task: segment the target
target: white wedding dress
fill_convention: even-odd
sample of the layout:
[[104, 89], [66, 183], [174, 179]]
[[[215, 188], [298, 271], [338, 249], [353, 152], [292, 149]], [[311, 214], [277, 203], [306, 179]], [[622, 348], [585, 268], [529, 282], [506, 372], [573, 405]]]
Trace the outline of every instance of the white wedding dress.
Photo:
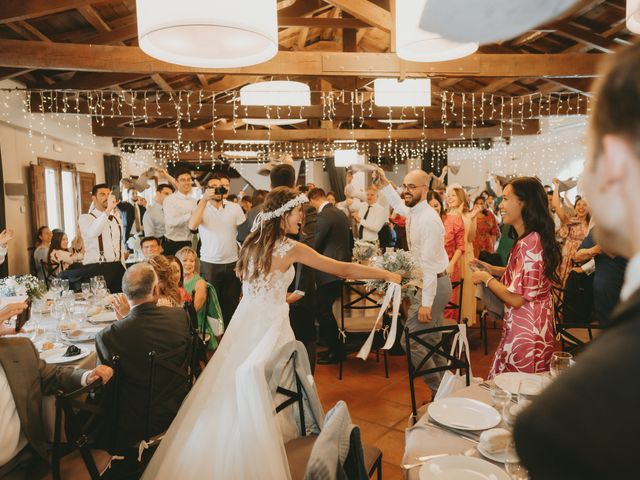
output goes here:
[[[286, 302], [287, 289], [294, 277], [294, 268], [290, 267], [285, 271], [275, 271], [243, 283], [243, 296], [218, 349], [186, 399], [143, 475], [143, 480], [226, 479], [289, 479], [290, 475], [284, 448], [284, 441], [296, 436], [296, 427], [290, 407], [276, 415], [274, 402], [265, 377], [265, 366], [279, 347], [295, 339], [289, 320], [289, 308]], [[292, 241], [284, 240], [276, 248], [274, 254], [282, 259], [293, 245]]]

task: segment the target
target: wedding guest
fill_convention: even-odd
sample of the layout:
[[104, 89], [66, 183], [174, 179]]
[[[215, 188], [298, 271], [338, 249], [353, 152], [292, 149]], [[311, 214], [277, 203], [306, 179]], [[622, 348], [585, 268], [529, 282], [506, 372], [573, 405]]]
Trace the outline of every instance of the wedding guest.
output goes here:
[[[413, 170], [404, 177], [402, 199], [387, 179], [382, 168], [377, 168], [377, 174], [383, 193], [393, 209], [407, 217], [407, 236], [410, 250], [423, 272], [423, 282], [422, 291], [411, 302], [405, 325], [411, 332], [441, 326], [444, 320], [443, 313], [451, 295], [451, 284], [447, 270], [449, 262], [444, 246], [445, 232], [443, 223], [439, 215], [427, 202], [429, 175], [421, 170]], [[427, 354], [426, 347], [412, 339], [411, 344], [412, 360], [416, 366]], [[425, 381], [431, 389], [434, 397], [438, 389], [442, 376], [440, 372], [425, 376]], [[437, 354], [428, 359], [424, 366], [426, 369], [445, 365], [446, 360]], [[420, 337], [425, 341], [435, 344], [442, 338], [439, 332]]]
[[557, 280], [557, 268], [561, 259], [560, 250], [555, 238], [554, 224], [549, 211], [545, 192], [540, 181], [532, 177], [522, 177], [510, 181], [504, 189], [500, 208], [505, 223], [511, 226], [517, 240], [511, 252], [506, 269], [478, 261], [473, 262], [487, 270], [473, 271], [472, 279], [475, 284], [483, 283], [488, 290], [504, 303], [503, 333], [492, 363], [489, 378], [504, 372], [519, 372], [536, 373], [549, 371], [549, 362], [555, 346], [553, 322], [554, 315], [551, 289], [553, 282]]
[[358, 226], [358, 238], [362, 240], [374, 243], [378, 241], [380, 231], [387, 221], [388, 211], [383, 208], [378, 202], [378, 193], [376, 189], [371, 187], [366, 190], [366, 203], [362, 205], [357, 213], [352, 214], [353, 219]]
[[228, 193], [226, 196], [226, 200], [232, 203], [239, 204], [239, 200], [237, 195]]
[[[318, 253], [342, 262], [351, 262], [350, 233], [350, 227], [349, 220], [346, 215], [327, 201], [325, 192], [320, 188], [314, 188], [308, 192], [307, 196], [310, 204], [317, 212], [314, 241], [313, 247]], [[333, 304], [340, 296], [343, 286], [342, 280], [335, 276], [316, 270], [315, 275], [317, 291], [317, 315], [320, 338], [327, 347], [327, 353], [318, 355], [318, 364], [332, 364], [339, 363], [346, 356], [343, 342], [339, 339], [338, 325], [333, 312]]]
[[240, 201], [239, 203], [245, 215], [251, 210], [252, 206], [252, 197], [247, 196], [243, 196]]
[[14, 233], [12, 229], [4, 229], [0, 234], [0, 264], [4, 263], [8, 249], [8, 243], [13, 239]]
[[607, 68], [595, 87], [588, 139], [589, 148], [582, 184], [592, 210], [595, 222], [595, 239], [602, 248], [611, 254], [629, 259], [619, 303], [611, 316], [609, 330], [594, 339], [576, 360], [575, 364], [565, 371], [530, 405], [517, 417], [514, 433], [518, 455], [533, 480], [541, 479], [584, 480], [633, 478], [637, 469], [637, 427], [640, 423], [640, 411], [637, 399], [640, 392], [637, 377], [640, 367], [638, 348], [640, 341], [640, 215], [640, 97], [640, 47], [636, 44], [608, 57]]
[[186, 169], [179, 169], [176, 173], [176, 179], [178, 186], [178, 190], [167, 197], [164, 201], [163, 206], [165, 225], [165, 236], [164, 249], [166, 254], [171, 255], [175, 254], [180, 248], [187, 246], [191, 246], [191, 233], [189, 227], [189, 221], [193, 212], [196, 208], [197, 202], [192, 193], [192, 180], [191, 173]]
[[[193, 298], [191, 294], [185, 289], [184, 284], [184, 277], [185, 279], [184, 269], [182, 263], [176, 256], [170, 255], [165, 258], [169, 261], [172, 271], [172, 278], [174, 282], [178, 285], [178, 291], [180, 295], [180, 306], [184, 307], [185, 303], [189, 303], [193, 302]], [[185, 248], [190, 248], [188, 247], [182, 247]]]
[[239, 247], [237, 242], [238, 228], [246, 219], [241, 207], [237, 204], [227, 201], [226, 197], [229, 190], [229, 178], [222, 174], [215, 174], [207, 182], [206, 189], [191, 217], [189, 224], [190, 229], [198, 229], [202, 243], [200, 254], [200, 269], [202, 277], [218, 291], [222, 310], [223, 319], [226, 326], [232, 317], [240, 300], [241, 284], [235, 273], [235, 268], [238, 257]]
[[392, 228], [395, 233], [396, 238], [395, 243], [397, 248], [408, 251], [407, 237], [406, 232], [406, 217], [403, 216], [392, 210], [391, 214], [390, 221], [393, 226]]
[[330, 191], [328, 192], [327, 193], [327, 199], [331, 205], [336, 206], [337, 202], [337, 198], [334, 192]]
[[[117, 448], [129, 448], [149, 435], [156, 435], [168, 429], [188, 391], [188, 383], [166, 368], [157, 368], [156, 381], [167, 393], [151, 414], [152, 423], [150, 432], [145, 431], [147, 399], [149, 352], [154, 351], [159, 355], [186, 346], [185, 357], [169, 360], [176, 368], [183, 369], [183, 365], [189, 363], [192, 338], [188, 316], [182, 308], [159, 307], [160, 289], [159, 281], [154, 268], [146, 261], [131, 266], [126, 272], [122, 282], [122, 289], [131, 308], [125, 318], [112, 324], [96, 335], [96, 351], [99, 364], [110, 365], [114, 355], [119, 355], [118, 399], [118, 431]], [[165, 270], [171, 270], [167, 260], [163, 259], [167, 264]]]
[[147, 259], [155, 255], [162, 255], [163, 251], [160, 240], [156, 237], [151, 236], [147, 236], [142, 239], [141, 244], [141, 248], [144, 258]]
[[165, 221], [163, 204], [166, 198], [175, 192], [175, 188], [170, 184], [160, 184], [157, 189], [154, 198], [154, 202], [146, 208], [143, 218], [143, 228], [146, 236], [150, 237], [154, 237], [160, 240], [161, 243], [164, 239], [165, 231]]
[[85, 253], [83, 259], [84, 269], [72, 272], [78, 277], [72, 282], [76, 284], [97, 275], [104, 276], [108, 289], [112, 292], [121, 292], [121, 283], [124, 270], [123, 262], [125, 258], [124, 253], [125, 249], [122, 243], [122, 229], [119, 211], [116, 209], [118, 201], [106, 184], [97, 184], [92, 189], [92, 201], [94, 208], [88, 213], [81, 215], [79, 219], [79, 228], [85, 244]]
[[148, 263], [153, 267], [157, 277], [158, 296], [157, 305], [167, 307], [182, 307], [182, 296], [180, 292], [180, 283], [179, 272], [176, 277], [176, 273], [167, 257], [160, 255], [155, 255], [148, 259]]
[[[465, 249], [465, 245], [464, 241], [465, 235], [464, 223], [461, 215], [450, 215], [445, 212], [440, 195], [434, 191], [429, 191], [427, 195], [427, 200], [432, 207], [439, 215], [443, 222], [445, 231], [444, 244], [449, 261], [447, 267], [451, 283], [460, 281], [461, 260], [463, 257]], [[458, 284], [452, 291], [450, 299], [450, 303], [457, 305], [460, 309], [460, 287]], [[457, 319], [459, 313], [454, 309], [445, 310], [445, 318]]]
[[[42, 401], [44, 395], [53, 395], [59, 391], [69, 393], [100, 379], [106, 384], [113, 375], [113, 370], [106, 366], [99, 366], [92, 370], [85, 370], [67, 366], [50, 365], [39, 358], [39, 354], [31, 341], [26, 338], [5, 338], [0, 326], [0, 478], [14, 480], [23, 479], [44, 478], [50, 471], [51, 445], [47, 437], [47, 431], [42, 414]], [[21, 306], [20, 311], [27, 307], [26, 303]]]
[[69, 248], [68, 237], [66, 233], [62, 231], [58, 231], [52, 235], [52, 237], [47, 257], [51, 270], [54, 275], [58, 275], [63, 271], [67, 270], [71, 265], [82, 261], [84, 256], [84, 252], [78, 251], [74, 248]]
[[134, 188], [129, 188], [127, 191], [127, 201], [123, 202], [119, 202], [117, 208], [120, 210], [123, 230], [123, 242], [126, 245], [129, 238], [136, 235], [143, 235], [143, 216], [145, 215], [146, 207], [146, 201], [143, 197], [139, 196], [138, 191]]
[[474, 325], [476, 318], [476, 301], [475, 290], [471, 277], [472, 272], [469, 267], [474, 258], [474, 254], [473, 243], [475, 239], [476, 231], [476, 223], [473, 214], [469, 208], [469, 203], [465, 191], [460, 186], [455, 185], [448, 187], [446, 196], [447, 210], [447, 215], [460, 216], [463, 222], [465, 231], [464, 248], [460, 275], [463, 280], [462, 293], [462, 301], [456, 300], [456, 303], [461, 303], [460, 308], [460, 319], [466, 319], [469, 325]]
[[588, 232], [590, 219], [589, 207], [584, 199], [578, 197], [574, 205], [575, 215], [570, 217], [565, 211], [562, 205], [559, 195], [559, 181], [554, 178], [553, 206], [562, 224], [559, 235], [564, 239], [564, 244], [562, 248], [562, 262], [559, 268], [559, 275], [560, 283], [563, 287], [567, 278], [573, 267], [573, 257]]
[[38, 228], [36, 235], [36, 239], [34, 247], [33, 258], [37, 275], [40, 280], [44, 280], [44, 273], [42, 269], [42, 262], [46, 263], [50, 244], [52, 237], [52, 233], [48, 226], [45, 225]]
[[475, 215], [476, 229], [476, 233], [473, 242], [474, 254], [475, 258], [479, 258], [481, 250], [490, 253], [495, 253], [495, 244], [500, 231], [495, 217], [487, 207], [484, 198], [480, 196], [475, 199], [474, 204], [474, 211], [471, 216]]

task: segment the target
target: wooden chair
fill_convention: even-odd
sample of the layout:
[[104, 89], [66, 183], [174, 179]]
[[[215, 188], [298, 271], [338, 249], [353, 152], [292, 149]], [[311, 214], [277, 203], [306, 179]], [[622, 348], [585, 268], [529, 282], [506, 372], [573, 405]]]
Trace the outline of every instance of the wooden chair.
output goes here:
[[[304, 396], [302, 387], [298, 375], [295, 373], [296, 391], [278, 386], [276, 392], [284, 395], [286, 399], [276, 406], [276, 414], [288, 407], [297, 404], [299, 413], [300, 423], [300, 437], [290, 441], [285, 444], [285, 450], [292, 480], [304, 480], [305, 474], [312, 449], [319, 435], [306, 435], [306, 431], [304, 411]], [[377, 480], [382, 480], [382, 451], [378, 448], [374, 446], [363, 444], [364, 462], [366, 470], [370, 478], [375, 473], [377, 473]]]
[[[466, 371], [466, 385], [470, 386], [470, 368], [468, 358], [461, 359], [457, 358], [455, 354], [451, 356], [450, 351], [454, 336], [459, 332], [459, 325], [453, 325], [428, 328], [412, 332], [405, 326], [405, 348], [406, 352], [409, 377], [410, 394], [412, 407], [412, 424], [416, 423], [418, 419], [418, 413], [414, 382], [416, 378], [433, 373], [456, 370], [460, 369]], [[426, 355], [414, 366], [411, 355], [412, 347], [412, 341], [422, 345], [427, 351]], [[448, 363], [447, 365], [430, 368], [424, 368], [425, 364], [436, 355], [443, 357]], [[424, 338], [428, 335], [438, 333], [442, 336], [437, 343], [433, 344], [428, 341]]]
[[45, 283], [48, 289], [49, 288], [50, 288], [51, 279], [55, 277], [55, 274], [53, 270], [53, 266], [48, 262], [41, 260], [41, 266], [43, 273]]
[[[373, 292], [369, 292], [365, 291], [364, 286], [367, 282], [357, 281], [349, 281], [344, 283], [339, 301], [340, 317], [340, 323], [339, 332], [342, 339], [345, 344], [349, 334], [363, 336], [369, 334], [378, 314], [380, 307], [378, 303], [378, 299], [373, 297]], [[374, 340], [374, 347], [384, 342], [389, 325], [385, 314], [383, 318], [383, 322], [376, 332], [376, 337]], [[389, 378], [388, 362], [387, 350], [382, 350], [385, 374], [385, 378]], [[343, 374], [343, 366], [344, 360], [339, 361], [339, 378], [341, 381]], [[380, 352], [380, 348], [375, 348], [376, 354], [376, 361], [379, 362]]]
[[554, 325], [556, 334], [560, 341], [562, 351], [568, 352], [575, 355], [581, 352], [588, 343], [600, 333], [605, 327], [597, 323], [589, 322], [581, 323], [565, 321], [565, 315], [567, 307], [563, 299], [564, 291], [556, 286], [552, 291], [552, 295], [554, 302]]
[[[99, 479], [108, 468], [113, 456], [105, 450], [96, 446], [96, 438], [100, 431], [100, 427], [117, 424], [117, 420], [112, 417], [118, 411], [113, 408], [106, 408], [105, 403], [109, 402], [113, 405], [117, 403], [117, 389], [110, 391], [111, 395], [107, 395], [100, 380], [68, 394], [61, 392], [56, 392], [56, 407], [53, 445], [51, 463], [51, 473], [41, 480], [58, 480], [67, 479], [80, 480], [89, 479], [94, 480]], [[87, 398], [92, 397], [99, 392], [102, 393], [100, 404], [87, 403]], [[113, 426], [110, 432], [110, 438], [113, 438]], [[109, 411], [111, 416], [106, 417]]]

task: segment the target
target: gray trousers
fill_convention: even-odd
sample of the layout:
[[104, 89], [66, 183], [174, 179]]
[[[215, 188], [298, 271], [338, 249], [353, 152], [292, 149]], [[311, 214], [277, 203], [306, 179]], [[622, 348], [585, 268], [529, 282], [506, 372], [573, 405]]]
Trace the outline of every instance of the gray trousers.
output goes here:
[[[418, 310], [421, 296], [419, 291], [417, 298], [418, 303], [412, 304], [408, 313], [408, 319], [405, 325], [410, 332], [442, 326], [444, 319], [444, 310], [449, 302], [452, 291], [449, 275], [438, 278], [436, 294], [434, 301], [431, 308], [431, 321], [427, 323], [423, 323], [418, 320]], [[417, 367], [422, 360], [428, 353], [427, 348], [414, 340], [410, 340], [411, 360], [414, 367]], [[423, 376], [424, 380], [435, 395], [442, 378], [442, 372], [435, 373]], [[421, 367], [428, 369], [446, 365], [446, 359], [436, 353]], [[439, 332], [421, 336], [421, 338], [430, 344], [435, 345], [441, 340], [442, 335]], [[402, 338], [402, 345], [405, 349], [406, 342], [404, 332]]]

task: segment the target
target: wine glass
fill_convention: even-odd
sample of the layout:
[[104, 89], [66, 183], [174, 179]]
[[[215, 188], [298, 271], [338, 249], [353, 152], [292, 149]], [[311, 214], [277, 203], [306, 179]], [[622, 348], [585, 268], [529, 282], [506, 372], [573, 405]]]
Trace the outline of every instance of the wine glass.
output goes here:
[[530, 404], [540, 393], [542, 390], [542, 376], [538, 377], [534, 377], [525, 379], [519, 382], [517, 395], [518, 405], [523, 408]]
[[494, 407], [501, 413], [503, 409], [506, 404], [511, 402], [511, 394], [501, 388], [492, 381], [490, 388], [490, 394], [492, 401]]
[[570, 367], [573, 356], [569, 352], [554, 352], [551, 358], [550, 365], [550, 372], [552, 377], [555, 378], [563, 371]]
[[58, 297], [62, 290], [61, 279], [57, 278], [53, 278], [51, 281], [50, 289], [52, 293], [54, 298]]
[[67, 279], [60, 279], [60, 285], [63, 292], [65, 292], [69, 291], [70, 287], [69, 280]]
[[87, 302], [91, 293], [91, 284], [89, 283], [82, 283], [81, 285], [81, 289], [83, 297]]
[[505, 424], [511, 431], [516, 421], [517, 416], [520, 412], [522, 410], [523, 406], [510, 401], [505, 403], [502, 412], [502, 417]]
[[517, 453], [514, 439], [511, 437], [508, 442], [505, 454], [505, 469], [510, 476], [512, 480], [529, 480], [528, 472], [520, 460]]

